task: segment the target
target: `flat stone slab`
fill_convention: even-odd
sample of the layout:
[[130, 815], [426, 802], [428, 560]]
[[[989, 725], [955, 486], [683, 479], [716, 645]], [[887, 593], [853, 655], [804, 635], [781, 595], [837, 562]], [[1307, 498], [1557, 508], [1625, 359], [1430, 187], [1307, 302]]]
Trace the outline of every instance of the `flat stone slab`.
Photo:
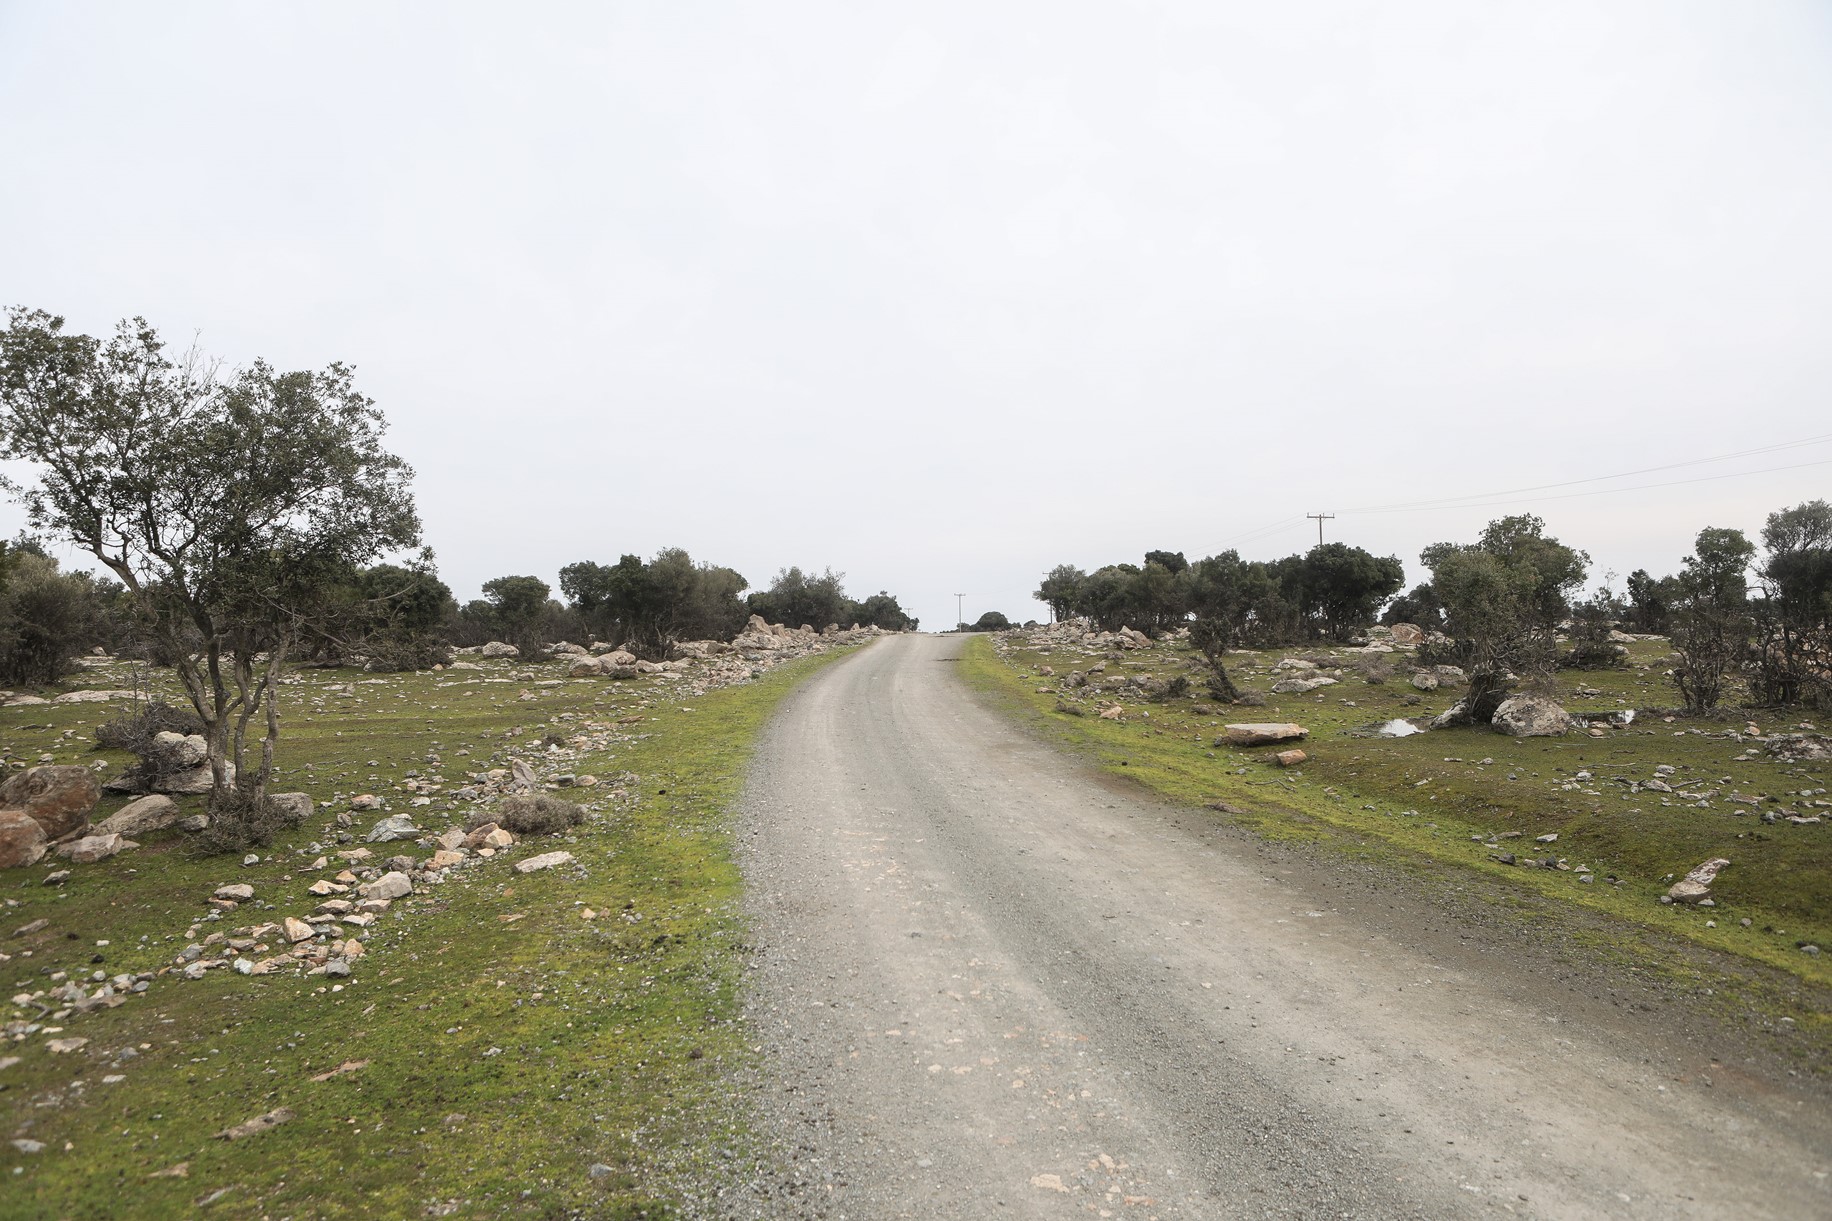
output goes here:
[[1308, 737], [1308, 729], [1295, 723], [1240, 723], [1224, 725], [1224, 739], [1227, 744], [1241, 746], [1254, 746], [1299, 740]]
[[562, 851], [555, 851], [531, 857], [516, 863], [514, 868], [517, 873], [526, 874], [571, 862], [574, 858], [570, 852]]

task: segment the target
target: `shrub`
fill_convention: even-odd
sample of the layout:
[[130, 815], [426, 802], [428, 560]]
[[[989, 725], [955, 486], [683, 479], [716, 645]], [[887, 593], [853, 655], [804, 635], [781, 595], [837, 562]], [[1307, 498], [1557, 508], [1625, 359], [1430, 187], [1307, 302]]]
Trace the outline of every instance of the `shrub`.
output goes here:
[[193, 711], [156, 699], [136, 705], [133, 710], [98, 726], [93, 734], [100, 748], [125, 750], [144, 756], [150, 749], [154, 736], [161, 732], [174, 732], [187, 735], [203, 733], [202, 722]]
[[1561, 666], [1592, 671], [1627, 666], [1626, 650], [1611, 641], [1610, 636], [1615, 627], [1613, 616], [1618, 609], [1607, 589], [1596, 598], [1574, 606], [1568, 635], [1572, 648], [1561, 660]]
[[472, 815], [469, 824], [472, 829], [491, 822], [517, 835], [555, 835], [584, 821], [584, 810], [576, 804], [547, 794], [512, 795], [504, 799], [493, 813], [478, 811]]
[[193, 842], [192, 849], [199, 857], [247, 852], [269, 846], [280, 832], [297, 827], [301, 820], [297, 813], [266, 798], [238, 788], [230, 788], [212, 795], [209, 805], [209, 823]]
[[431, 637], [417, 637], [404, 639], [375, 638], [364, 643], [366, 654], [364, 669], [370, 672], [389, 673], [429, 670], [435, 665], [448, 665], [452, 660], [452, 647], [443, 640]]
[[203, 734], [204, 726], [193, 710], [153, 699], [114, 719], [98, 726], [94, 733], [98, 748], [125, 750], [135, 755], [137, 762], [128, 768], [125, 778], [150, 789], [161, 779], [190, 769], [173, 752], [160, 747], [155, 739], [162, 731], [186, 735]]
[[1395, 673], [1395, 667], [1389, 657], [1372, 653], [1357, 659], [1353, 664], [1353, 668], [1368, 685], [1381, 685], [1388, 681]]
[[34, 540], [22, 539], [9, 546], [0, 542], [0, 683], [12, 686], [54, 683], [74, 668], [74, 658], [101, 632], [101, 620], [92, 578], [82, 573], [60, 573], [57, 562], [43, 554]]

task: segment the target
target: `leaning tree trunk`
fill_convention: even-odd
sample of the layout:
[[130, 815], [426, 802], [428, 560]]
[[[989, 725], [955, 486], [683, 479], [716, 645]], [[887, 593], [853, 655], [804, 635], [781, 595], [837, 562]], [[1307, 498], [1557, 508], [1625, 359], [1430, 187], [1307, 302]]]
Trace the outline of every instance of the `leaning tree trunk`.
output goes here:
[[1468, 691], [1464, 698], [1464, 709], [1471, 723], [1480, 724], [1492, 723], [1496, 711], [1512, 690], [1512, 681], [1501, 672], [1491, 671], [1478, 671], [1470, 674]]

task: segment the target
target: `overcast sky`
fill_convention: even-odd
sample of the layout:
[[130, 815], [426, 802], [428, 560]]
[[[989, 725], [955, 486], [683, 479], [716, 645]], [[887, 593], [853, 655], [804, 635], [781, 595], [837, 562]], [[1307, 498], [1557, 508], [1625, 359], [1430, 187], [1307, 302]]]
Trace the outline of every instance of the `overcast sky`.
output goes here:
[[[764, 584], [785, 565], [842, 570], [855, 597], [888, 588], [931, 629], [989, 610], [1043, 617], [1029, 595], [1049, 566], [1135, 560], [1149, 548], [1273, 558], [1314, 544], [1319, 511], [1328, 536], [1402, 558], [1413, 581], [1422, 545], [1472, 538], [1491, 517], [1530, 510], [1604, 569], [1672, 571], [1705, 524], [1758, 529], [1768, 511], [1832, 493], [1832, 440], [1546, 492], [1515, 491], [1832, 435], [1832, 5], [1803, 3], [1078, 4], [30, 4], [0, 0], [0, 303], [47, 308], [92, 334], [133, 313], [236, 364], [259, 356], [288, 369], [351, 362], [411, 465], [428, 539], [461, 601], [490, 577], [679, 546]], [[1369, 511], [1464, 496], [1474, 505]]]

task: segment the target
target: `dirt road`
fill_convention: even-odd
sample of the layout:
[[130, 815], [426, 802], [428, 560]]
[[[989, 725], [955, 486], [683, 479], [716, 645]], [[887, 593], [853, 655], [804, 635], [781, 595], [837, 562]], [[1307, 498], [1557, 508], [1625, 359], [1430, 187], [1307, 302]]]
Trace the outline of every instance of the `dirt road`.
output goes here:
[[730, 1188], [724, 1208], [747, 1216], [1208, 1218], [1271, 1217], [1822, 1218], [1832, 1216], [1832, 1130], [1821, 1094], [1775, 1087], [1720, 1065], [1670, 1030], [1671, 1020], [1614, 1009], [1522, 959], [1505, 921], [1466, 929], [1388, 886], [1354, 884], [1355, 869], [1261, 849], [1202, 815], [1135, 795], [1028, 738], [976, 703], [953, 676], [960, 638], [907, 636], [886, 640], [825, 672], [792, 697], [766, 735], [748, 789], [740, 841], [757, 935], [751, 1015], [768, 1067], [753, 1100], [775, 1146], [760, 1181]]

